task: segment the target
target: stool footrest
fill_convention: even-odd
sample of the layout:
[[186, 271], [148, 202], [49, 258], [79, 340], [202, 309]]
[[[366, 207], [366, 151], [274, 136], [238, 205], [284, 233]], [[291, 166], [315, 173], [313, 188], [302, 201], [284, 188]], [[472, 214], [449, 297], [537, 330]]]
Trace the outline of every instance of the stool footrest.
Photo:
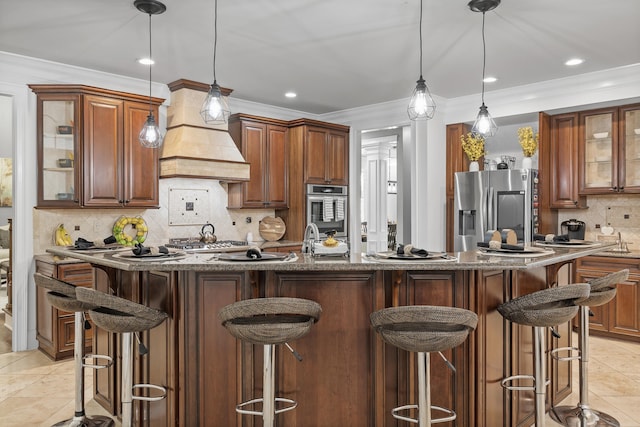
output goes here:
[[[112, 366], [113, 362], [113, 358], [109, 356], [105, 355], [88, 354], [83, 357], [83, 362], [82, 366], [85, 368], [98, 369], [103, 369]], [[95, 360], [96, 363], [85, 363], [86, 360]], [[99, 364], [98, 361], [107, 361], [103, 364]]]
[[[557, 348], [550, 351], [551, 357], [559, 361], [566, 361], [579, 360], [581, 357], [581, 353], [579, 348], [575, 347], [560, 347], [562, 348]], [[567, 356], [563, 357], [558, 356], [559, 353], [565, 351], [569, 354]], [[578, 354], [572, 355], [573, 352], [579, 353]]]
[[163, 400], [166, 396], [166, 388], [164, 387], [152, 384], [136, 384], [132, 386], [132, 390], [139, 389], [152, 389], [160, 391], [162, 394], [158, 396], [149, 397], [145, 396], [132, 395], [132, 400], [136, 400], [147, 401], [153, 402]]
[[[515, 375], [503, 379], [501, 382], [501, 386], [506, 389], [512, 391], [535, 391], [535, 377], [531, 375]], [[529, 380], [533, 382], [533, 385], [521, 386], [514, 386], [507, 384], [516, 380]]]
[[[243, 409], [242, 408], [246, 406], [264, 402], [264, 398], [256, 398], [236, 405], [236, 412], [241, 414], [256, 415], [263, 415], [262, 411]], [[279, 409], [275, 409], [274, 413], [278, 414], [295, 409], [298, 403], [292, 399], [282, 398], [274, 398], [276, 403], [280, 402], [289, 404], [289, 406], [286, 406]]]
[[[419, 406], [414, 404], [409, 404], [392, 409], [391, 413], [394, 418], [416, 424], [418, 424], [420, 420], [398, 414], [398, 412], [413, 409], [419, 410]], [[453, 410], [433, 405], [432, 404], [430, 409], [439, 411], [450, 415], [446, 417], [438, 418], [431, 419], [431, 424], [446, 422], [455, 420], [457, 416]]]

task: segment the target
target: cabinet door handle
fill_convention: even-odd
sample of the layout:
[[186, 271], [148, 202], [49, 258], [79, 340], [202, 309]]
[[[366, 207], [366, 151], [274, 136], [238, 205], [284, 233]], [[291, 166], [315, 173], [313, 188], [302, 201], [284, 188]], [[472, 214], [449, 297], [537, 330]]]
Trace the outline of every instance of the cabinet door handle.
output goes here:
[[624, 191], [624, 186], [621, 186], [619, 189], [619, 191]]
[[578, 201], [576, 200], [577, 201], [573, 201], [575, 207], [576, 206], [578, 205]]
[[129, 200], [124, 200], [124, 203], [127, 204], [131, 201]]

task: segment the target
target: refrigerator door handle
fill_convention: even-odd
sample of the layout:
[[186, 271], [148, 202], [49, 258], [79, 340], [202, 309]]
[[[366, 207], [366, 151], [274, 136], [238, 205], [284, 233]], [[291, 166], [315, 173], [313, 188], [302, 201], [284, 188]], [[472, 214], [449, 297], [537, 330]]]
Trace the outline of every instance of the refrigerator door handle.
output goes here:
[[[489, 225], [492, 230], [496, 230], [496, 222], [494, 216], [494, 189], [493, 187], [489, 187], [487, 199], [487, 210], [488, 214], [487, 214]], [[485, 231], [489, 230], [485, 227]]]

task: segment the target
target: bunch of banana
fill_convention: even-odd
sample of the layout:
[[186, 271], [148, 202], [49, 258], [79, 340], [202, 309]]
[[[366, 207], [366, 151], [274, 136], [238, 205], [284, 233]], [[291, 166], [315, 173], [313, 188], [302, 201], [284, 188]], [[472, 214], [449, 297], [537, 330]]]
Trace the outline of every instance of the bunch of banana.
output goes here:
[[71, 237], [65, 228], [64, 224], [60, 224], [56, 227], [54, 236], [55, 244], [59, 246], [69, 246], [73, 245], [73, 241]]

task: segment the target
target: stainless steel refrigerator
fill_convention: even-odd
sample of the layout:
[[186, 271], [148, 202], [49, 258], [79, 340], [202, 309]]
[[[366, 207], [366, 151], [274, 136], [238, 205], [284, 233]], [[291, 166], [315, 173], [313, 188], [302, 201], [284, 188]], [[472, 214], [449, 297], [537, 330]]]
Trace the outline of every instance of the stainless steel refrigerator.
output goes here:
[[471, 172], [459, 172], [455, 174], [454, 227], [454, 251], [465, 251], [475, 249], [478, 241], [483, 241], [487, 231], [512, 229], [517, 233], [519, 243], [527, 244], [531, 242], [534, 234], [538, 232], [538, 171], [534, 169], [509, 169], [502, 170]]

